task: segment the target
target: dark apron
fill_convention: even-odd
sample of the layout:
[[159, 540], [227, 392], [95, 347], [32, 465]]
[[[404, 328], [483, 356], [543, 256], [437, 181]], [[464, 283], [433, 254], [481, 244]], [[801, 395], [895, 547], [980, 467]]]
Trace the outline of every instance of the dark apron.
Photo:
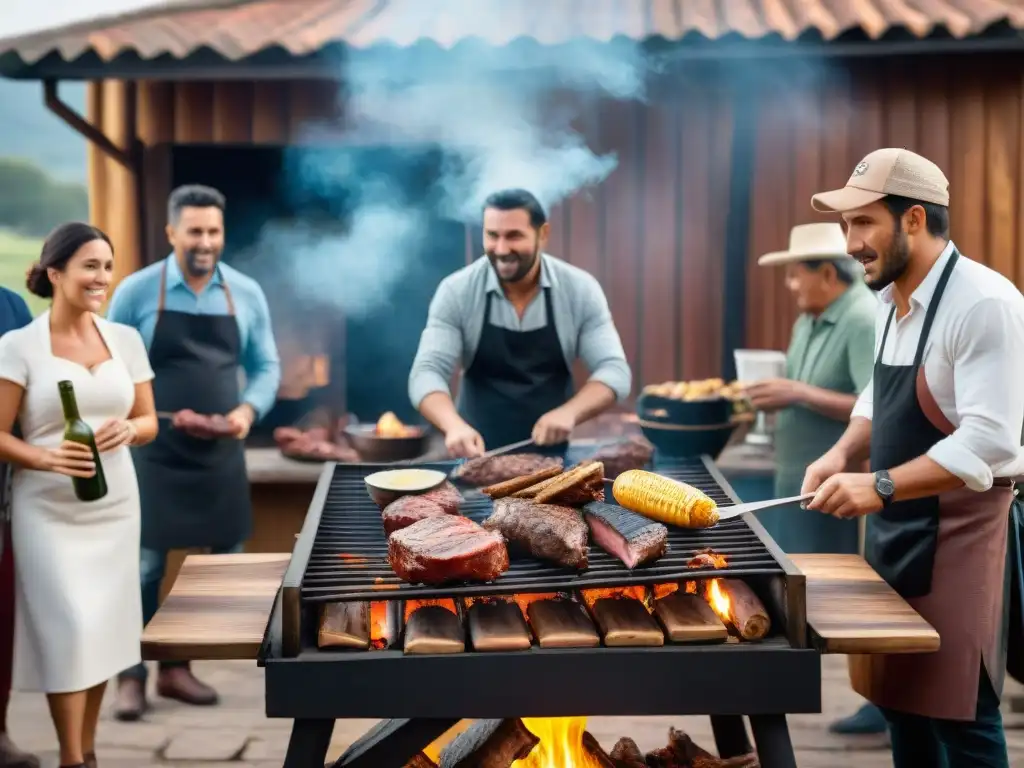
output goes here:
[[[896, 308], [890, 312], [885, 328], [874, 368], [873, 414], [870, 453], [871, 472], [896, 467], [925, 454], [945, 436], [928, 418], [921, 406], [917, 390], [918, 371], [940, 301], [959, 256], [954, 249], [940, 278], [927, 310], [913, 364], [909, 366], [886, 365], [881, 360]], [[939, 529], [940, 500], [938, 495], [890, 503], [889, 507], [868, 518], [866, 526], [865, 555], [869, 564], [904, 598], [920, 597], [930, 593]]]
[[[228, 547], [243, 542], [251, 532], [251, 501], [242, 439], [199, 439], [163, 423], [154, 442], [134, 450], [135, 464], [139, 482], [142, 514], [142, 547], [162, 551], [198, 547]], [[153, 386], [156, 411], [172, 413], [187, 408], [204, 415], [227, 414], [240, 404], [238, 373], [241, 355], [241, 340], [233, 301], [227, 282], [222, 282], [228, 307], [228, 315], [202, 315], [165, 310], [166, 261], [161, 278], [158, 316], [148, 357], [155, 375]]]
[[[488, 292], [485, 303], [483, 328], [475, 356], [463, 377], [459, 397], [459, 414], [480, 433], [488, 450], [528, 439], [538, 419], [546, 413], [565, 404], [574, 394], [572, 374], [565, 361], [555, 324], [550, 289], [543, 288], [547, 320], [544, 328], [523, 332], [502, 328], [490, 322], [493, 292]], [[545, 447], [541, 450], [555, 454], [564, 454], [568, 443]]]

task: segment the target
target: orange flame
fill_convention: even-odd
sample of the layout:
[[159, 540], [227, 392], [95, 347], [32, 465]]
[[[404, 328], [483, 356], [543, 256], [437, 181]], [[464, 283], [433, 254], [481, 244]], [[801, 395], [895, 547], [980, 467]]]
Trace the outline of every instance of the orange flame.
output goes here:
[[708, 585], [705, 596], [708, 602], [719, 617], [725, 624], [732, 624], [731, 600], [722, 588], [718, 579], [712, 579]]
[[587, 717], [565, 717], [563, 718], [521, 718], [525, 727], [541, 740], [527, 757], [512, 763], [512, 768], [601, 768], [601, 764], [583, 747], [582, 740], [587, 721]]
[[633, 586], [605, 588], [598, 588], [580, 591], [583, 599], [587, 606], [592, 609], [598, 600], [606, 598], [621, 598], [626, 597], [638, 600], [646, 605], [646, 591], [644, 586], [638, 585]]
[[671, 582], [672, 583], [655, 584], [652, 588], [653, 600], [659, 600], [679, 590], [679, 586], [677, 583]]
[[688, 594], [698, 594], [697, 585], [696, 581], [686, 581], [685, 584], [685, 592]]
[[376, 650], [387, 648], [391, 635], [391, 631], [388, 620], [388, 602], [371, 602], [369, 617], [370, 641], [371, 647]]
[[405, 426], [392, 411], [383, 414], [376, 424], [375, 430], [377, 436], [387, 438], [396, 438], [413, 436], [420, 433], [415, 427]]

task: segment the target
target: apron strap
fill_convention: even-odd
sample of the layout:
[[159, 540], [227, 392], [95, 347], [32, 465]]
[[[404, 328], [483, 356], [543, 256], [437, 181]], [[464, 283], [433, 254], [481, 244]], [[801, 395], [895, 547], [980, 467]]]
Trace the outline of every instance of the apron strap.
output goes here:
[[925, 348], [936, 313], [938, 306], [959, 256], [959, 252], [954, 248], [948, 262], [941, 275], [926, 314], [914, 360], [914, 369], [918, 368], [921, 364]]
[[[159, 295], [157, 312], [158, 320], [164, 309], [165, 303], [166, 287], [167, 265], [167, 260], [165, 260], [162, 267], [159, 290]], [[230, 288], [223, 274], [219, 269], [219, 264], [216, 268], [217, 272], [221, 279], [221, 284], [224, 291], [229, 316], [236, 316], [235, 306]]]
[[881, 363], [884, 350], [888, 335], [894, 315], [897, 307], [893, 306], [889, 314], [884, 330], [876, 361], [876, 365]]

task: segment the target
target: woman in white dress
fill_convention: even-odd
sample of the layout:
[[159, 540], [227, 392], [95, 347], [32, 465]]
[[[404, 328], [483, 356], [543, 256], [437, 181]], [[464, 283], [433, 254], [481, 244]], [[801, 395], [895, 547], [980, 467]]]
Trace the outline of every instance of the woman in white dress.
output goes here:
[[[41, 257], [28, 276], [28, 288], [38, 296], [52, 298], [51, 308], [27, 326], [0, 337], [0, 459], [13, 463], [12, 544], [16, 554], [15, 689], [45, 691], [59, 741], [61, 767], [95, 768], [95, 733], [106, 681], [139, 661], [142, 620], [139, 586], [140, 509], [138, 488], [129, 446], [146, 444], [156, 436], [157, 426], [151, 384], [153, 376], [142, 338], [134, 328], [106, 321], [98, 316], [113, 276], [113, 251], [106, 234], [86, 224], [69, 222], [53, 231], [44, 244]], [[71, 477], [90, 477], [96, 472], [89, 449], [63, 440], [64, 418], [57, 385], [62, 379], [72, 381], [81, 418], [94, 430], [109, 493], [95, 502], [81, 502], [75, 496]], [[11, 434], [17, 420], [23, 440]]]

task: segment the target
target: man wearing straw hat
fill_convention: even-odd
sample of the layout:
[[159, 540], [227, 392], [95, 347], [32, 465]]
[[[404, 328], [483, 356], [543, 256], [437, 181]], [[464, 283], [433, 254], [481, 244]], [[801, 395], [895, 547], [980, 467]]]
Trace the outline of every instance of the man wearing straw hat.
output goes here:
[[[844, 189], [817, 194], [811, 201], [817, 210], [839, 213], [846, 225], [847, 251], [865, 267], [866, 282], [881, 298], [876, 324], [876, 353], [872, 381], [859, 398], [849, 426], [837, 443], [808, 468], [802, 491], [816, 493], [807, 508], [845, 519], [867, 518], [865, 555], [871, 566], [937, 630], [942, 642], [936, 653], [851, 656], [854, 689], [882, 708], [889, 723], [895, 767], [1005, 768], [1009, 765], [1000, 709], [1007, 632], [1005, 593], [1007, 534], [1014, 479], [1024, 473], [1021, 433], [1024, 409], [1024, 298], [1012, 282], [993, 270], [960, 254], [949, 236], [948, 181], [936, 164], [906, 149], [888, 148], [869, 153], [855, 168]], [[869, 457], [871, 472], [849, 472], [849, 463]]]
[[[832, 446], [845, 430], [858, 394], [870, 380], [873, 360], [874, 316], [878, 302], [863, 282], [863, 269], [846, 252], [846, 240], [838, 223], [814, 223], [793, 227], [788, 250], [762, 255], [758, 264], [785, 268], [785, 283], [801, 313], [794, 324], [787, 356], [785, 378], [753, 383], [746, 391], [753, 405], [761, 411], [776, 412], [775, 447], [776, 458], [775, 495], [779, 498], [798, 495], [807, 466]], [[858, 522], [808, 514], [795, 505], [759, 512], [758, 517], [786, 553], [858, 553]]]

